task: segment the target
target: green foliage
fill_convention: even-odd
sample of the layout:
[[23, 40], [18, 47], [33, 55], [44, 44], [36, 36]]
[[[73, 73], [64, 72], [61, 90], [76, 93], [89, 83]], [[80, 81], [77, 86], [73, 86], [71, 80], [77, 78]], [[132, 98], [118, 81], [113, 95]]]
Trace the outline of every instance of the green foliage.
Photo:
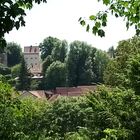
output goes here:
[[129, 137], [131, 132], [132, 133], [131, 131], [124, 129], [118, 129], [120, 130], [114, 129], [107, 129], [109, 128], [105, 129], [103, 132], [105, 133], [105, 138], [100, 139], [103, 140], [111, 140], [124, 139], [131, 139]]
[[9, 68], [6, 66], [2, 64], [0, 64], [0, 74], [5, 75], [7, 75], [11, 73], [11, 72], [10, 68]]
[[51, 37], [47, 37], [49, 38], [45, 38], [42, 43], [41, 42], [39, 46], [41, 51], [41, 57], [43, 61], [45, 58], [47, 58], [47, 56], [52, 54], [52, 50], [56, 47], [58, 47], [61, 43], [61, 41], [59, 39]]
[[87, 96], [77, 97], [60, 97], [56, 100], [52, 102], [48, 102], [45, 100], [40, 100], [33, 98], [21, 98], [19, 94], [15, 92], [13, 88], [7, 84], [0, 82], [0, 131], [0, 139], [5, 140], [5, 139], [20, 140], [20, 139], [27, 140], [76, 140], [125, 140], [138, 140], [140, 136], [139, 132], [140, 130], [140, 111], [140, 96], [134, 94], [133, 90], [128, 90], [116, 88], [110, 88], [103, 86], [98, 87], [97, 92], [90, 92]]
[[67, 52], [68, 44], [65, 40], [60, 42], [62, 43], [60, 45], [55, 47], [54, 49], [53, 47], [52, 54], [53, 61], [59, 61], [63, 63], [64, 63], [65, 59], [67, 55]]
[[128, 71], [128, 75], [129, 79], [128, 77], [130, 84], [130, 85], [137, 94], [140, 94], [140, 74], [139, 76], [140, 70], [140, 55], [138, 54], [136, 55], [129, 60], [127, 69], [128, 69], [127, 73]]
[[47, 101], [35, 99], [33, 98], [27, 98], [29, 97], [25, 98], [21, 100], [20, 111], [21, 115], [19, 120], [20, 126], [21, 131], [25, 138], [26, 136], [27, 138], [27, 140], [37, 140], [39, 139], [44, 140], [42, 139], [41, 138], [45, 136], [45, 130], [44, 130], [47, 126], [46, 127], [43, 123], [42, 125], [42, 121], [45, 111], [48, 110], [49, 106]]
[[118, 66], [116, 61], [115, 60], [111, 60], [107, 65], [107, 66], [104, 72], [103, 79], [106, 85], [118, 86], [119, 83], [122, 83], [121, 80], [122, 82], [122, 78], [124, 83], [124, 79], [125, 80], [123, 76], [121, 78], [120, 75], [117, 73], [120, 73], [120, 70], [116, 67]]
[[43, 62], [42, 67], [42, 72], [44, 76], [47, 69], [53, 62], [52, 56], [50, 55], [48, 55]]
[[61, 61], [55, 61], [57, 62], [53, 62], [48, 68], [46, 72], [45, 78], [46, 80], [45, 79], [46, 83], [46, 88], [51, 89], [55, 89], [57, 87], [65, 86], [66, 84], [66, 68], [65, 64], [60, 62]]
[[67, 71], [68, 85], [71, 86], [76, 86], [84, 84], [90, 84], [93, 78], [92, 63], [90, 55], [91, 50], [91, 46], [85, 43], [86, 42], [75, 41], [70, 44], [70, 49], [67, 60], [66, 64], [67, 66]]
[[[88, 105], [85, 98], [81, 97], [78, 98], [60, 98], [52, 103], [51, 106], [46, 112], [42, 119], [42, 124], [46, 124], [44, 125], [48, 127], [47, 128], [46, 135], [53, 137], [54, 135], [54, 139], [60, 137], [63, 139], [65, 137], [67, 137], [69, 132], [77, 132], [82, 127], [86, 127], [89, 123], [89, 126], [92, 126], [94, 120], [91, 119], [94, 118], [93, 111], [91, 107], [88, 107]], [[82, 133], [81, 136], [82, 138]], [[79, 132], [80, 134], [80, 131]]]
[[24, 26], [25, 26], [25, 22], [24, 17], [26, 16], [26, 12], [25, 9], [30, 9], [32, 8], [34, 3], [36, 3], [40, 4], [42, 2], [46, 2], [46, 0], [28, 0], [24, 1], [20, 0], [1, 0], [0, 3], [0, 14], [1, 12], [0, 17], [1, 20], [0, 25], [0, 47], [3, 47], [0, 49], [4, 50], [4, 48], [6, 45], [6, 40], [5, 42], [4, 37], [5, 33], [9, 33], [13, 28], [19, 29], [19, 27]]
[[140, 128], [136, 125], [139, 124], [139, 111], [138, 111], [140, 106], [138, 105], [139, 103], [140, 97], [134, 94], [135, 93], [131, 90], [127, 90], [123, 89], [121, 90], [116, 88], [112, 89], [104, 87], [100, 87], [96, 93], [92, 93], [94, 94], [88, 96], [89, 105], [92, 106], [96, 120], [95, 125], [98, 129], [95, 130], [99, 131], [96, 133], [98, 134], [97, 137], [101, 139], [101, 138], [105, 138], [103, 140], [114, 139], [112, 140], [119, 139], [117, 140], [126, 139], [138, 139], [139, 135], [138, 131], [139, 131]]
[[31, 90], [37, 90], [41, 89], [41, 80], [31, 79], [30, 91]]
[[9, 84], [13, 87], [16, 87], [16, 80], [14, 79], [10, 76], [11, 77], [7, 80], [8, 84]]
[[12, 76], [12, 70], [8, 67], [2, 64], [0, 64], [0, 81], [5, 82], [3, 83], [8, 83], [13, 86], [17, 85], [16, 84], [16, 82], [13, 78], [12, 80], [13, 77]]
[[[50, 37], [49, 37], [44, 40], [44, 42], [40, 45], [42, 56], [43, 61], [42, 70], [44, 76], [49, 67], [53, 62], [59, 61], [66, 64], [67, 73], [66, 74], [66, 81], [67, 81], [64, 85], [64, 86], [68, 85], [69, 86], [88, 85], [93, 84], [91, 83], [96, 83], [98, 82], [103, 83], [103, 73], [109, 59], [109, 58], [106, 53], [100, 50], [101, 51], [96, 51], [98, 50], [85, 42], [75, 41], [70, 44], [70, 49], [68, 49], [68, 45], [66, 41], [62, 41], [56, 38]], [[44, 85], [46, 84], [44, 78], [42, 81], [42, 85]]]
[[15, 131], [19, 132], [18, 131], [17, 126], [18, 124], [17, 119], [19, 115], [20, 117], [19, 111], [19, 107], [20, 103], [18, 99], [16, 99], [17, 95], [17, 94], [10, 85], [2, 83], [1, 81], [0, 83], [0, 117], [1, 115], [0, 120], [0, 139], [4, 140], [7, 139], [14, 139]]
[[138, 37], [133, 37], [132, 39], [124, 40], [125, 41], [120, 41], [118, 46], [116, 49], [115, 57], [108, 65], [105, 71], [104, 76], [105, 83], [109, 85], [114, 86], [124, 87], [128, 89], [131, 88], [133, 88], [138, 95], [139, 89], [139, 60], [140, 62], [139, 57], [140, 50], [139, 46], [140, 42], [140, 38]]
[[[89, 136], [86, 129], [86, 132], [84, 128], [81, 128], [77, 131], [79, 132], [74, 132], [66, 133], [65, 138], [65, 140], [90, 140]], [[83, 130], [84, 130], [84, 131], [83, 132]]]
[[[104, 26], [105, 28], [107, 25], [108, 15], [111, 14], [117, 18], [120, 17], [124, 18], [124, 20], [126, 24], [126, 28], [129, 29], [129, 27], [134, 26], [135, 26], [136, 34], [137, 35], [139, 35], [140, 33], [140, 16], [139, 12], [140, 12], [139, 6], [140, 8], [140, 4], [139, 0], [134, 0], [136, 1], [131, 0], [125, 1], [127, 0], [99, 0], [97, 1], [102, 1], [103, 4], [106, 5], [107, 9], [103, 11], [99, 11], [96, 15], [93, 15], [89, 16], [89, 21], [93, 23], [93, 26], [91, 28], [92, 33], [101, 37], [105, 36]], [[86, 29], [88, 32], [91, 24], [88, 23], [86, 19], [80, 18], [79, 21], [82, 26], [86, 26]]]
[[16, 65], [11, 68], [11, 73], [13, 78], [19, 77], [20, 69], [21, 65], [19, 64]]
[[0, 82], [6, 82], [6, 80], [5, 76], [0, 74]]
[[24, 57], [22, 57], [21, 61], [21, 65], [19, 71], [19, 76], [17, 85], [17, 89], [20, 90], [28, 90], [30, 87], [30, 75], [26, 65], [26, 63], [24, 59]]
[[97, 50], [95, 54], [95, 68], [94, 66], [95, 70], [94, 69], [96, 76], [96, 82], [101, 83], [103, 83], [103, 74], [106, 68], [106, 67], [110, 60], [106, 52], [100, 51], [102, 50]]
[[38, 125], [44, 112], [44, 111], [48, 105], [46, 101], [41, 101], [33, 99], [28, 99], [28, 98], [21, 100], [18, 99], [19, 95], [19, 94], [14, 91], [12, 87], [7, 84], [1, 83], [0, 81], [0, 117], [1, 115], [0, 122], [0, 139], [3, 140], [9, 139], [10, 140], [18, 140], [23, 139], [21, 140], [37, 139], [42, 136], [39, 135], [42, 135], [43, 137], [43, 132], [41, 128], [39, 126], [41, 125]]
[[[64, 41], [66, 40], [62, 41], [56, 38], [51, 37], [47, 37], [49, 38], [44, 39], [43, 43], [40, 44], [41, 52], [41, 56], [43, 60], [42, 68], [42, 72], [45, 77], [45, 74], [50, 65], [54, 62], [59, 61], [63, 63], [64, 63], [65, 59], [67, 55], [67, 51], [68, 45], [66, 41]], [[42, 88], [44, 89], [46, 87], [44, 86], [43, 85], [45, 85], [45, 79], [43, 79], [42, 82]]]
[[13, 42], [9, 43], [8, 43], [6, 48], [7, 54], [7, 58], [8, 66], [10, 67], [20, 63], [21, 57], [21, 47], [17, 44]]

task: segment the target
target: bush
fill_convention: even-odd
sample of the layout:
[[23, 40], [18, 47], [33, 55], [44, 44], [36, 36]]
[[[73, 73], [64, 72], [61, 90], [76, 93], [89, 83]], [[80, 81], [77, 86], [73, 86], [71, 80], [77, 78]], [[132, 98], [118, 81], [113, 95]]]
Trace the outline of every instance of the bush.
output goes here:
[[140, 95], [135, 95], [132, 90], [128, 90], [116, 88], [110, 88], [103, 86], [99, 87], [96, 92], [90, 92], [87, 96], [77, 97], [60, 97], [56, 100], [52, 102], [48, 102], [45, 100], [40, 100], [33, 98], [26, 98], [22, 99], [14, 90], [10, 85], [0, 82], [0, 131], [0, 139], [4, 140], [8, 139], [17, 140], [23, 139], [24, 140], [71, 140], [69, 139], [75, 140], [79, 139], [80, 140], [118, 140], [139, 140], [140, 136], [139, 131], [140, 133]]
[[37, 90], [41, 89], [41, 83], [42, 85], [41, 81], [42, 82], [41, 80], [31, 79], [30, 91], [31, 90]]
[[9, 68], [2, 64], [0, 64], [0, 74], [5, 75], [11, 74], [11, 72], [10, 68]]
[[[112, 136], [119, 140], [125, 139], [130, 140], [135, 139], [135, 140], [139, 139], [140, 135], [139, 136], [140, 127], [138, 126], [140, 123], [140, 119], [139, 121], [140, 115], [140, 111], [139, 113], [140, 107], [140, 96], [133, 94], [135, 93], [131, 90], [129, 90], [114, 88], [108, 88], [103, 86], [101, 87], [100, 87], [98, 91], [88, 96], [88, 100], [89, 104], [93, 109], [96, 120], [95, 123], [96, 128], [98, 131], [97, 139], [100, 138], [100, 139], [103, 138], [110, 137], [108, 138], [112, 139]], [[116, 139], [114, 138], [113, 138], [114, 140]]]
[[20, 67], [22, 65], [18, 64], [14, 66], [11, 68], [12, 77], [14, 78], [19, 77]]

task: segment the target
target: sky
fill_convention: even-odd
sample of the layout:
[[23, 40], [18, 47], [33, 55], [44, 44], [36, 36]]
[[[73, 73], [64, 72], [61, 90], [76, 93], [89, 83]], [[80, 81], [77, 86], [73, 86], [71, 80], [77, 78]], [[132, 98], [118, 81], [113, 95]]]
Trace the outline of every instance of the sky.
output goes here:
[[107, 35], [103, 38], [96, 36], [91, 33], [86, 32], [86, 29], [79, 24], [78, 20], [81, 16], [82, 17], [88, 18], [91, 14], [92, 15], [96, 14], [99, 10], [104, 10], [106, 7], [103, 6], [102, 3], [98, 3], [97, 0], [48, 0], [48, 2], [47, 3], [43, 3], [39, 5], [35, 5], [30, 11], [27, 11], [27, 16], [25, 17], [26, 25], [25, 27], [21, 27], [19, 30], [13, 29], [10, 33], [5, 35], [6, 40], [9, 42], [13, 42], [13, 41], [21, 45], [22, 49], [25, 46], [35, 45], [39, 45], [43, 40], [44, 39], [50, 36], [55, 37], [56, 37], [62, 40], [67, 40], [69, 44], [70, 43], [75, 40], [84, 41], [90, 44], [94, 47], [104, 50], [106, 50], [110, 47], [112, 46], [116, 46], [119, 41], [133, 37], [135, 33], [135, 29], [131, 28], [127, 31], [125, 26], [125, 22], [120, 18], [116, 18], [110, 15], [108, 21], [108, 25], [105, 29]]

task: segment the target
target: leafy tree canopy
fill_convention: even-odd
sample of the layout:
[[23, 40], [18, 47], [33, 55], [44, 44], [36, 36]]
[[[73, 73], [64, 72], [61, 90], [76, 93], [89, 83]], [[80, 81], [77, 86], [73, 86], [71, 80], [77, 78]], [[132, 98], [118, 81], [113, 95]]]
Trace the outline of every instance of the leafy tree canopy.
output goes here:
[[109, 58], [106, 52], [105, 51], [97, 50], [95, 54], [95, 71], [94, 69], [96, 76], [96, 82], [103, 83], [103, 74], [108, 63], [110, 59]]
[[13, 42], [9, 43], [8, 42], [6, 50], [7, 52], [7, 58], [8, 66], [13, 66], [20, 63], [21, 57], [21, 47], [17, 44]]
[[5, 140], [43, 140], [106, 140], [139, 140], [140, 134], [140, 110], [140, 96], [134, 94], [133, 90], [128, 90], [116, 88], [110, 88], [103, 86], [99, 86], [95, 92], [91, 91], [87, 96], [75, 97], [68, 98], [59, 96], [57, 99], [52, 102], [48, 102], [45, 100], [40, 100], [33, 98], [28, 98], [27, 95], [24, 99], [19, 96], [16, 98], [18, 94], [17, 94], [13, 88], [7, 84], [0, 82], [0, 132], [0, 139]]
[[21, 64], [18, 64], [14, 66], [11, 68], [11, 73], [13, 78], [15, 78], [19, 76], [19, 75]]
[[53, 37], [48, 36], [50, 37], [45, 38], [42, 43], [41, 42], [39, 46], [41, 51], [41, 57], [43, 61], [47, 56], [52, 54], [52, 50], [56, 47], [58, 47], [61, 43], [62, 42], [58, 39]]
[[46, 84], [48, 89], [55, 89], [57, 87], [65, 86], [66, 84], [66, 68], [65, 64], [59, 61], [55, 61], [57, 62], [53, 62], [48, 68], [46, 72], [45, 78]]
[[[84, 84], [89, 84], [91, 81], [93, 74], [92, 70], [91, 72], [92, 67], [90, 54], [91, 52], [91, 46], [84, 42], [79, 41], [75, 41], [70, 44], [70, 49], [67, 60], [66, 64], [67, 63], [68, 85], [71, 86], [76, 86]], [[87, 81], [87, 83], [84, 82]]]
[[6, 44], [6, 40], [5, 42], [4, 37], [5, 33], [9, 33], [14, 27], [17, 29], [19, 29], [19, 27], [24, 26], [25, 26], [25, 24], [24, 17], [26, 16], [26, 12], [25, 9], [30, 9], [32, 8], [34, 3], [36, 3], [40, 4], [42, 2], [48, 2], [45, 0], [1, 0], [0, 3], [0, 46], [5, 46]]
[[9, 68], [6, 66], [0, 63], [0, 74], [5, 75], [12, 73], [11, 72], [10, 68]]
[[31, 9], [33, 7], [33, 3], [37, 3], [40, 4], [42, 2], [46, 2], [46, 0], [1, 0], [0, 3], [0, 14], [1, 12], [0, 17], [0, 38], [4, 37], [4, 34], [9, 32], [10, 31], [11, 31], [15, 26], [18, 30], [20, 26], [25, 26], [24, 16], [26, 16], [25, 9]]
[[[99, 2], [101, 1], [107, 7], [106, 10], [102, 11], [100, 11], [96, 14], [90, 15], [89, 18], [89, 23], [86, 19], [80, 18], [79, 17], [79, 21], [82, 26], [86, 26], [86, 30], [88, 31], [91, 30], [93, 34], [97, 35], [101, 37], [105, 36], [104, 26], [105, 27], [107, 26], [108, 16], [110, 14], [111, 14], [116, 17], [120, 17], [124, 18], [126, 24], [126, 28], [129, 29], [129, 27], [134, 26], [135, 26], [136, 34], [137, 35], [139, 35], [140, 33], [140, 1], [138, 0], [98, 0]], [[93, 24], [93, 26], [91, 26], [90, 22], [94, 23]]]
[[133, 37], [132, 39], [124, 40], [119, 42], [119, 44], [116, 49], [115, 58], [108, 64], [106, 69], [104, 73], [104, 77], [105, 83], [109, 85], [114, 86], [124, 87], [128, 89], [131, 88], [135, 91], [136, 94], [139, 94], [140, 89], [139, 86], [140, 76], [139, 78], [140, 68], [140, 58], [139, 53], [140, 55], [140, 49], [139, 44], [140, 46], [140, 37]]
[[30, 74], [25, 61], [23, 55], [21, 61], [21, 62], [18, 73], [20, 74], [18, 74], [19, 76], [17, 88], [19, 90], [26, 90], [30, 89]]
[[68, 45], [67, 41], [63, 40], [64, 41], [61, 41], [60, 45], [53, 48], [52, 53], [52, 57], [54, 61], [58, 61], [57, 60], [59, 61], [64, 62], [67, 54]]
[[128, 63], [127, 70], [130, 87], [135, 91], [135, 93], [140, 95], [140, 74], [139, 76], [140, 70], [140, 54], [136, 54], [138, 55], [135, 55], [131, 58], [129, 60], [127, 63]]
[[45, 59], [42, 64], [42, 71], [43, 75], [44, 75], [47, 69], [53, 62], [52, 56], [50, 55], [48, 55]]

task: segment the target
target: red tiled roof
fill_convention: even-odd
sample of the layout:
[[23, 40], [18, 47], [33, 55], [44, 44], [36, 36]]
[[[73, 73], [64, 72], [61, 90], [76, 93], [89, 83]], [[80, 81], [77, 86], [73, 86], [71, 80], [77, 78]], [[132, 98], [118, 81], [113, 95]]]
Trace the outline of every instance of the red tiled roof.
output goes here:
[[49, 100], [51, 101], [57, 99], [58, 96], [80, 96], [85, 94], [90, 91], [95, 91], [96, 90], [96, 86], [80, 86], [76, 87], [57, 87], [55, 91], [54, 90], [54, 95], [51, 96]]
[[57, 93], [55, 94], [68, 94], [68, 92], [81, 92], [81, 89], [76, 87], [57, 87], [55, 92]]
[[96, 90], [97, 86], [95, 85], [93, 86], [78, 86], [78, 88], [80, 88], [83, 92], [94, 91]]
[[[41, 99], [47, 99], [47, 97], [49, 101], [53, 101], [57, 99], [59, 95], [60, 96], [70, 96], [68, 97], [75, 96], [80, 96], [85, 94], [89, 91], [91, 90], [94, 91], [96, 90], [96, 86], [80, 86], [76, 87], [57, 87], [55, 91], [46, 91], [42, 90], [26, 91], [26, 92], [35, 97]], [[28, 94], [27, 95], [28, 97]]]
[[56, 94], [67, 94], [68, 90], [68, 88], [66, 87], [57, 87], [55, 91]]
[[65, 94], [67, 94], [73, 92], [78, 93], [82, 94], [80, 93], [91, 91], [95, 91], [96, 90], [96, 86], [80, 86], [76, 87], [57, 87], [55, 91], [56, 94], [62, 94], [60, 95]]
[[68, 96], [80, 96], [84, 93], [81, 92], [68, 92]]

